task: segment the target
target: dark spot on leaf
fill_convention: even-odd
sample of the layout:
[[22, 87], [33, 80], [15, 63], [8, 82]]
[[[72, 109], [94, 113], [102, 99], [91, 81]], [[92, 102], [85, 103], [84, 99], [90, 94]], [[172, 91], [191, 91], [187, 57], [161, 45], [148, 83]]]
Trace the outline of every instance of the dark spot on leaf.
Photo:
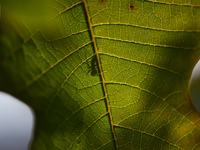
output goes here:
[[107, 0], [98, 0], [99, 2], [99, 3], [103, 4], [106, 3]]
[[130, 4], [129, 7], [131, 11], [134, 11], [135, 9], [135, 4]]

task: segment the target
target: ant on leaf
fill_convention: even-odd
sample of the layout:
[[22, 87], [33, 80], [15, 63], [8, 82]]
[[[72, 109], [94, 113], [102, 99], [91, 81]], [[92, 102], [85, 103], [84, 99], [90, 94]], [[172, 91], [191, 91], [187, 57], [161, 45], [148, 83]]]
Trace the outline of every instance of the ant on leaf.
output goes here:
[[87, 74], [89, 74], [90, 72], [91, 76], [97, 76], [98, 74], [97, 60], [96, 60], [95, 56], [93, 56], [91, 61], [89, 66], [89, 63], [87, 63], [89, 70]]

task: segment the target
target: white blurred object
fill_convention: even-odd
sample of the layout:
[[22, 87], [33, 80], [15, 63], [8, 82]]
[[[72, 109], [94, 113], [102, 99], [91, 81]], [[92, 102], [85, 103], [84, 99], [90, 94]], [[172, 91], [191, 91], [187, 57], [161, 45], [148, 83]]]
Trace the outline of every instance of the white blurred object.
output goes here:
[[191, 97], [193, 103], [197, 110], [200, 112], [200, 60], [199, 60], [194, 69], [192, 75], [190, 83], [190, 87]]
[[6, 93], [0, 91], [0, 150], [26, 150], [30, 149], [30, 145], [32, 141], [32, 136], [34, 128], [34, 116], [32, 110], [25, 104], [14, 97]]

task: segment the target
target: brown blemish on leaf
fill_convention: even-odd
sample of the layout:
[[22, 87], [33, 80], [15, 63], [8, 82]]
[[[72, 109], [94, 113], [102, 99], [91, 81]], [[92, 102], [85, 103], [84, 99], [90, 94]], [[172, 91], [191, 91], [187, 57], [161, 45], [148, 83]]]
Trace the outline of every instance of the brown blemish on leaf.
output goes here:
[[100, 2], [98, 3], [105, 4], [107, 0], [97, 0]]
[[129, 5], [129, 9], [132, 11], [134, 11], [136, 7], [136, 5], [132, 3], [132, 4]]

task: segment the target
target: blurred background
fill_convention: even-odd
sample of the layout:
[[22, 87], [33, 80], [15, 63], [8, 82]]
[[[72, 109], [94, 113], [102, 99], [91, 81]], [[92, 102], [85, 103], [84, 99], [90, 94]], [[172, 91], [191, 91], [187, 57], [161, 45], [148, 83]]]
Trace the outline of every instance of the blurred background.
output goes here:
[[[28, 150], [32, 140], [32, 138], [34, 134], [34, 113], [30, 107], [29, 107], [25, 104], [12, 96], [3, 92], [0, 92], [0, 150]], [[191, 96], [193, 103], [199, 112], [200, 112], [200, 61], [199, 61], [193, 71], [193, 72], [190, 85], [191, 95]]]
[[0, 150], [28, 150], [30, 145], [29, 143], [31, 143], [34, 129], [34, 113], [30, 107], [29, 107], [25, 104], [14, 97], [6, 93], [2, 92], [0, 92]]
[[196, 65], [193, 71], [190, 83], [190, 92], [192, 100], [193, 103], [197, 110], [200, 112], [200, 59], [199, 61]]

